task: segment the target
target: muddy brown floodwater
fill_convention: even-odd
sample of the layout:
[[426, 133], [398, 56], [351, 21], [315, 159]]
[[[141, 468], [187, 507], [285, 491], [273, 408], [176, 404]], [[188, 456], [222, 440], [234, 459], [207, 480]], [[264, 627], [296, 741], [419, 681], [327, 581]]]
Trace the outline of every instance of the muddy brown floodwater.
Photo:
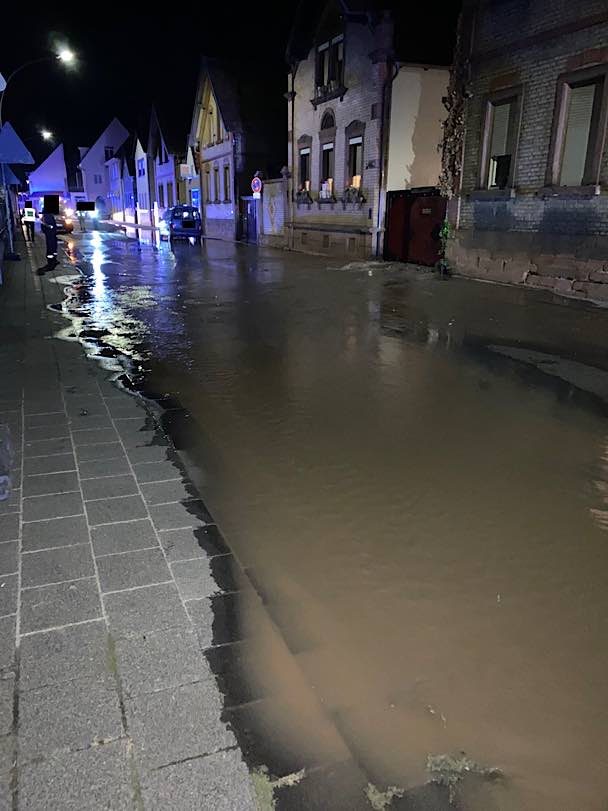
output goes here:
[[[98, 321], [111, 325], [116, 304], [142, 327], [148, 382], [154, 390], [173, 393], [192, 416], [197, 440], [187, 454], [205, 499], [232, 548], [253, 579], [285, 641], [285, 650], [262, 643], [250, 647], [245, 674], [255, 684], [270, 680], [293, 712], [291, 724], [278, 723], [273, 733], [307, 749], [341, 747], [377, 785], [418, 786], [428, 780], [427, 756], [463, 752], [482, 767], [500, 769], [505, 778], [459, 790], [461, 806], [472, 811], [605, 811], [608, 738], [608, 431], [601, 396], [608, 393], [608, 313], [597, 308], [506, 288], [356, 264], [340, 270], [327, 260], [223, 245], [135, 251], [114, 238], [99, 235], [81, 247], [96, 279]], [[306, 690], [314, 691], [324, 726], [302, 698]]]

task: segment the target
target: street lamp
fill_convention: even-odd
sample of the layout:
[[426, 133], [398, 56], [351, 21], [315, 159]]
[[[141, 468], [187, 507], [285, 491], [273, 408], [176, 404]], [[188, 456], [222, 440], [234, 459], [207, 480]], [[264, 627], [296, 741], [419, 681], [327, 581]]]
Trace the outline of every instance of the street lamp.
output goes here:
[[76, 57], [73, 51], [66, 47], [63, 47], [57, 54], [57, 59], [66, 65], [70, 65], [74, 63]]
[[60, 61], [65, 67], [73, 65], [76, 59], [75, 53], [66, 46], [61, 46], [59, 50], [55, 53], [27, 61], [18, 67], [6, 78], [2, 92], [0, 94], [0, 129], [2, 126], [2, 107], [6, 92], [7, 87], [15, 75], [31, 65], [49, 61]]
[[52, 132], [46, 129], [42, 129], [40, 132], [41, 138], [45, 141], [51, 141], [54, 137]]

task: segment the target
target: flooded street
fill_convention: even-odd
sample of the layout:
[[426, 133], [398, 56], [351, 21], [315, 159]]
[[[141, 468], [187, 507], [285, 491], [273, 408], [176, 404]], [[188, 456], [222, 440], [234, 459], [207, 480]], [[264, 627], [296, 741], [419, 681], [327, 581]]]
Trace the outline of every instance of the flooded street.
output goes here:
[[[92, 280], [81, 326], [127, 356], [147, 390], [172, 396], [182, 407], [166, 417], [201, 494], [264, 603], [267, 617], [280, 634], [281, 645], [273, 644], [256, 612], [240, 617], [258, 643], [248, 645], [240, 675], [251, 724], [267, 729], [278, 750], [309, 753], [312, 765], [349, 762], [374, 786], [413, 789], [436, 777], [440, 755], [450, 755], [455, 807], [475, 811], [605, 811], [608, 801], [605, 773], [608, 721], [605, 687], [608, 676], [608, 436], [605, 418], [608, 399], [608, 312], [551, 296], [369, 264], [342, 262], [216, 242], [203, 246], [145, 246], [113, 234], [94, 232], [73, 241], [72, 260]], [[326, 793], [312, 809], [350, 808]], [[478, 779], [458, 781], [464, 755]], [[437, 808], [432, 805], [400, 805], [398, 795], [387, 808]]]

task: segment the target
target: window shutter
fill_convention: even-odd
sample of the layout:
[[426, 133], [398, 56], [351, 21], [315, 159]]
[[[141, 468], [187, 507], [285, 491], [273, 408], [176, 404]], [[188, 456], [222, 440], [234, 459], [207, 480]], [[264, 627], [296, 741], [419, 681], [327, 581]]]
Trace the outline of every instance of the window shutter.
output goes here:
[[494, 105], [492, 137], [491, 141], [490, 158], [507, 154], [508, 133], [511, 107], [511, 102], [498, 105]]
[[570, 88], [568, 112], [566, 124], [560, 181], [560, 185], [571, 186], [577, 186], [582, 183], [587, 154], [595, 94], [596, 84]]

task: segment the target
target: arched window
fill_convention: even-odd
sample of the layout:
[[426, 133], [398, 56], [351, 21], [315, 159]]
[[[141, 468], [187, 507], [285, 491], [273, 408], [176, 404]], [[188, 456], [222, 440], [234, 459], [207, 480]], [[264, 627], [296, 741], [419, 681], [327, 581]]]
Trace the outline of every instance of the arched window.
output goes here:
[[327, 110], [323, 115], [320, 128], [322, 130], [335, 129], [336, 126], [334, 114], [331, 110]]
[[320, 129], [320, 161], [319, 165], [320, 171], [319, 196], [319, 200], [334, 200], [335, 158], [334, 160], [336, 128], [335, 116], [332, 110], [328, 109], [322, 114]]

